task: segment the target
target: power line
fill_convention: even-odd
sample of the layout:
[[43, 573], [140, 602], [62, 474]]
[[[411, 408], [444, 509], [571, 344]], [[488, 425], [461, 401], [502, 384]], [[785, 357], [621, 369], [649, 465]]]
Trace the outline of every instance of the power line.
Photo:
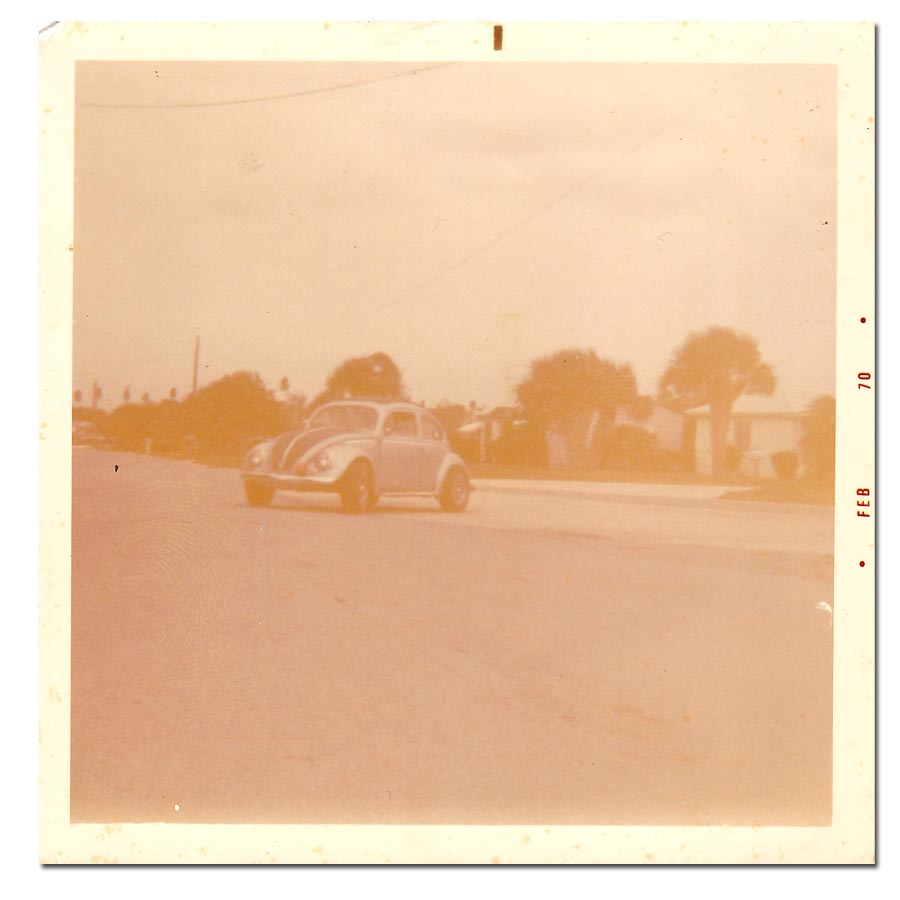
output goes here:
[[[608, 170], [671, 128], [681, 120], [716, 96], [716, 93], [711, 93], [682, 111], [662, 127], [629, 148], [625, 152], [538, 208], [518, 222], [473, 251], [404, 293], [398, 297], [376, 308], [372, 312], [381, 312], [405, 301], [414, 294], [427, 287], [489, 250], [520, 230], [548, 210], [579, 191]], [[735, 82], [750, 70], [748, 66], [736, 77]]]
[[460, 64], [456, 62], [447, 62], [378, 77], [342, 83], [325, 87], [274, 95], [214, 101], [136, 104], [132, 103], [123, 104], [107, 103], [77, 102], [76, 106], [86, 108], [115, 109], [131, 110], [138, 109], [190, 109], [241, 105], [262, 102], [278, 101], [325, 94], [412, 76]]
[[[670, 129], [693, 112], [720, 94], [713, 92], [703, 97], [680, 112], [665, 124], [626, 149], [623, 153], [540, 206], [514, 224], [472, 251], [396, 297], [370, 310], [366, 315], [373, 316], [399, 305], [418, 293], [485, 253], [525, 227], [544, 213], [583, 189], [590, 183]], [[332, 92], [373, 83], [407, 77], [461, 63], [450, 62], [394, 74], [380, 78], [363, 80], [302, 92], [241, 100], [234, 100], [195, 104], [174, 104], [172, 108], [186, 108], [227, 105], [282, 99]], [[126, 105], [82, 104], [86, 106], [99, 106], [105, 108], [155, 108], [151, 106]], [[734, 82], [745, 76], [753, 67], [748, 65], [735, 77]], [[315, 338], [317, 343], [322, 343], [323, 335], [320, 331]]]

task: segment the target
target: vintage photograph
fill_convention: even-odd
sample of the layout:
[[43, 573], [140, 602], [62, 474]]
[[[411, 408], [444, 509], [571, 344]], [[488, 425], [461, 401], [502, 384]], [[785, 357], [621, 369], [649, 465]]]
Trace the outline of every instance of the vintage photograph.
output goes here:
[[837, 76], [833, 65], [80, 61], [76, 67], [72, 438], [71, 822], [743, 825], [827, 826], [831, 823]]
[[488, 24], [88, 25], [42, 33], [41, 853], [43, 862], [584, 863], [871, 861], [873, 494], [872, 31], [862, 26], [505, 26]]

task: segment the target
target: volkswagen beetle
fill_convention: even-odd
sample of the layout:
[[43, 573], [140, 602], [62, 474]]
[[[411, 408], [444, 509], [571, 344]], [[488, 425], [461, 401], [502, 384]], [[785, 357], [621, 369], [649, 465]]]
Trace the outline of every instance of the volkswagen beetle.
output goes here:
[[458, 512], [465, 508], [472, 488], [464, 461], [451, 451], [441, 424], [423, 408], [407, 402], [392, 401], [348, 400], [321, 405], [302, 430], [290, 432], [254, 447], [243, 460], [242, 475], [247, 499], [252, 506], [268, 506], [277, 490], [331, 492], [339, 494], [344, 511], [362, 513], [373, 507], [379, 497], [435, 497], [445, 511]]

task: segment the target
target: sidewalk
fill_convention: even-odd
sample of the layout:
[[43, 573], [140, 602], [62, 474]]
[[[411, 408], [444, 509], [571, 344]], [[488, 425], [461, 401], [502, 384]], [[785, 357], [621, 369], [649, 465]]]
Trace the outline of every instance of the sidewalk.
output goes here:
[[662, 500], [689, 500], [702, 501], [714, 499], [730, 491], [736, 490], [735, 486], [644, 483], [588, 482], [552, 480], [483, 479], [477, 478], [471, 482], [476, 491], [539, 494], [570, 497], [613, 498], [642, 498]]

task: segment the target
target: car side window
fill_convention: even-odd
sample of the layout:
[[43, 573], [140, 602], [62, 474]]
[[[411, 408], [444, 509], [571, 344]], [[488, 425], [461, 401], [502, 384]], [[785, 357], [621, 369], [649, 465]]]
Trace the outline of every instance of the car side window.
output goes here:
[[416, 437], [417, 433], [415, 413], [409, 412], [402, 412], [398, 411], [390, 414], [385, 423], [384, 432], [385, 436], [412, 437]]
[[441, 427], [436, 420], [424, 414], [421, 418], [421, 432], [423, 437], [429, 440], [443, 441], [443, 432]]

